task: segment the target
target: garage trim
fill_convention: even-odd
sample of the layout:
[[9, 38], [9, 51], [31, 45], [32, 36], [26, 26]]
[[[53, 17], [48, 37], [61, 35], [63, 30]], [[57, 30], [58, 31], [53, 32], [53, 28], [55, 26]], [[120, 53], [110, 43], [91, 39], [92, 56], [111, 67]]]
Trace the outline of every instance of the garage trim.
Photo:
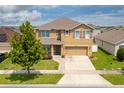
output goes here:
[[[88, 46], [66, 46], [65, 48], [64, 46], [65, 55], [88, 55]], [[70, 51], [69, 49], [70, 47]]]

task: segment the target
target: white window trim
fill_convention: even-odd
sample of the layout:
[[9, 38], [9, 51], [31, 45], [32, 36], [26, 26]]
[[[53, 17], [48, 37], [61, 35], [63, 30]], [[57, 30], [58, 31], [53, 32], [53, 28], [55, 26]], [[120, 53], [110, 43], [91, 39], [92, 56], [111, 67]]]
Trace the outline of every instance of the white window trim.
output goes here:
[[[65, 32], [65, 36], [69, 36], [69, 32], [67, 29]], [[66, 33], [67, 31], [68, 33], [68, 34]]]
[[88, 30], [90, 29], [85, 29], [84, 34], [84, 38], [87, 39], [91, 39], [91, 33], [89, 38], [86, 37], [86, 32], [92, 32]]
[[80, 39], [80, 35], [79, 37], [76, 37], [76, 32], [79, 32], [80, 34], [80, 29], [76, 29], [75, 32], [75, 39]]
[[41, 31], [41, 37], [44, 38], [49, 38], [50, 36], [50, 32], [47, 30], [45, 30], [49, 32], [49, 36], [48, 37], [46, 36], [42, 36], [42, 32], [44, 31]]

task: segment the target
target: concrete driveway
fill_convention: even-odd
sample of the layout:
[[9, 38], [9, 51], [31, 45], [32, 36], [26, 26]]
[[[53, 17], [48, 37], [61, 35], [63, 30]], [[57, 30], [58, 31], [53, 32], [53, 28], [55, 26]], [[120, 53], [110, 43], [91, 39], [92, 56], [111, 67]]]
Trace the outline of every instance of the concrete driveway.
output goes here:
[[74, 56], [70, 57], [66, 57], [65, 60], [65, 70], [95, 70], [94, 66], [92, 64], [88, 56]]
[[87, 56], [74, 56], [70, 57], [66, 57], [64, 61], [65, 61], [65, 73], [64, 75], [58, 83], [58, 85], [72, 86], [72, 87], [74, 86], [79, 87], [77, 86], [82, 87], [80, 86], [85, 87], [102, 87], [111, 86], [112, 84], [107, 81], [103, 78], [97, 73], [96, 73], [95, 69], [90, 60]]

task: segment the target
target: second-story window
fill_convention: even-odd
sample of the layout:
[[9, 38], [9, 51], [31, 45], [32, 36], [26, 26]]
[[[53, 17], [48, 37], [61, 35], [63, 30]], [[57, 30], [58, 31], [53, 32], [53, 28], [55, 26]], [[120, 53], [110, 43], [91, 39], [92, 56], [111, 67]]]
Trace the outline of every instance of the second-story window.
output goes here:
[[65, 36], [69, 36], [69, 31], [65, 31]]
[[86, 29], [84, 32], [84, 35], [85, 39], [90, 39], [91, 37], [91, 30], [90, 29]]
[[49, 37], [50, 34], [49, 31], [45, 30], [47, 31], [41, 31], [41, 37]]
[[80, 30], [78, 29], [76, 30], [75, 31], [75, 37], [76, 39], [80, 39]]

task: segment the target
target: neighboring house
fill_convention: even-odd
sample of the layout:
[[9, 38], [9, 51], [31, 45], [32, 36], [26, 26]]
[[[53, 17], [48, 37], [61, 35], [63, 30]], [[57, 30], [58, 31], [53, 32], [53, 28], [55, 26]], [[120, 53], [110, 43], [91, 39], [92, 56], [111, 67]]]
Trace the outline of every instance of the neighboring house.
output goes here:
[[3, 26], [1, 27], [0, 28], [0, 53], [4, 53], [10, 51], [11, 47], [10, 46], [10, 41], [14, 32], [19, 33], [20, 34], [19, 30], [16, 29], [12, 27], [7, 27]]
[[107, 31], [96, 36], [95, 37], [95, 41], [97, 45], [110, 53], [116, 56], [117, 52], [117, 51], [120, 47], [124, 47], [124, 30], [114, 30], [112, 31]]
[[98, 26], [91, 24], [87, 24], [94, 29], [92, 31], [92, 36], [93, 38], [97, 35], [101, 33], [101, 29], [100, 26]]
[[92, 33], [92, 36], [93, 38], [97, 35], [101, 33], [101, 30], [99, 29], [94, 29]]
[[92, 42], [93, 44], [92, 35], [92, 28], [89, 26], [85, 24], [80, 23], [76, 21], [66, 18], [63, 17], [63, 18], [58, 19], [50, 22], [46, 24], [44, 24], [38, 27], [36, 32], [37, 37], [41, 39], [42, 43], [44, 46], [52, 56], [55, 55], [66, 55], [70, 56], [75, 55], [84, 55], [91, 56], [92, 54]]

